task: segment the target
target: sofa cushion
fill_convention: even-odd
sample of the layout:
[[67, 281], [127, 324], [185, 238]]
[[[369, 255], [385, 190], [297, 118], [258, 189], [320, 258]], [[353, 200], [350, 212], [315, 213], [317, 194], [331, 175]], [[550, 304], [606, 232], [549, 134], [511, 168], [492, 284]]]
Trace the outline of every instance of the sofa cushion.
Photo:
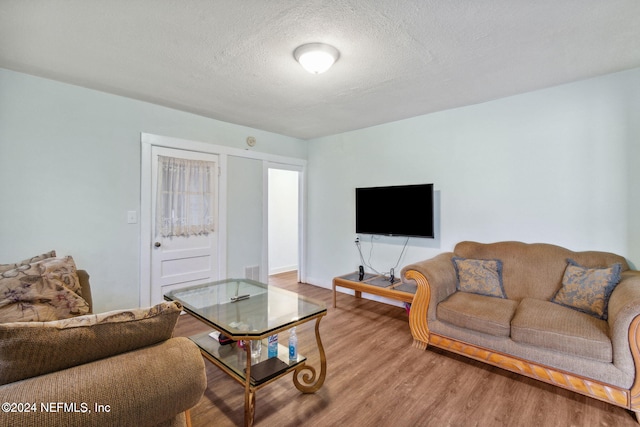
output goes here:
[[178, 302], [165, 302], [150, 308], [112, 311], [99, 314], [85, 315], [62, 320], [47, 322], [20, 322], [0, 324], [0, 385], [56, 371], [158, 343], [170, 338], [182, 308]]
[[495, 297], [506, 298], [503, 285], [502, 276], [502, 262], [499, 260], [467, 259], [453, 256], [452, 261], [456, 270], [457, 280], [456, 286], [459, 291], [466, 292]]
[[518, 303], [514, 301], [506, 299], [501, 299], [470, 293], [460, 292], [456, 292], [440, 303], [437, 307], [437, 319], [449, 323], [456, 326], [496, 336], [507, 337], [510, 335], [510, 322], [515, 312]]
[[12, 269], [0, 273], [0, 322], [33, 321], [47, 321], [63, 319], [79, 315], [86, 314], [89, 310], [89, 305], [81, 296], [81, 286], [74, 261], [71, 256], [60, 258], [48, 258]]
[[565, 271], [562, 282], [562, 286], [551, 300], [551, 301], [582, 312], [589, 314], [598, 318], [606, 320], [608, 316], [607, 310], [609, 298], [615, 287], [619, 283], [622, 265], [618, 263], [606, 268], [587, 268], [580, 265], [571, 259], [567, 259], [568, 264]]
[[609, 363], [612, 363], [613, 356], [608, 324], [606, 321], [594, 317], [547, 301], [525, 298], [521, 302], [511, 323], [511, 338], [516, 342], [527, 344], [572, 355]]
[[30, 264], [49, 258], [56, 257], [56, 250], [50, 251], [12, 264], [0, 264], [0, 273], [17, 268], [21, 266]]

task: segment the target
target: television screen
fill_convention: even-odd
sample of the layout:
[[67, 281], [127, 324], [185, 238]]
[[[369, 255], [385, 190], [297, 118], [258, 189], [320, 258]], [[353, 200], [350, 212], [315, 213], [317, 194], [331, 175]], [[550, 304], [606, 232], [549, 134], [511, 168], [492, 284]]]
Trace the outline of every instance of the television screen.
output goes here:
[[363, 234], [398, 236], [423, 237], [434, 238], [434, 231], [433, 184], [393, 186], [379, 187], [356, 188], [356, 233]]

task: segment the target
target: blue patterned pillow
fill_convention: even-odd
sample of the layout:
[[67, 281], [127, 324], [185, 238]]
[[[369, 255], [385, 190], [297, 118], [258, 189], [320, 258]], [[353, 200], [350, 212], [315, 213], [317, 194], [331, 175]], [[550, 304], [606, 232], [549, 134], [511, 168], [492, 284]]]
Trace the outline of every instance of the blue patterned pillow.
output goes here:
[[571, 259], [567, 259], [568, 264], [566, 268], [562, 282], [562, 286], [550, 301], [591, 315], [600, 319], [606, 320], [608, 316], [607, 310], [609, 298], [615, 287], [619, 283], [622, 266], [618, 263], [606, 268], [588, 268], [581, 266]]
[[503, 285], [502, 274], [502, 262], [499, 260], [483, 260], [467, 259], [453, 256], [452, 260], [457, 274], [457, 282], [456, 287], [458, 291], [473, 293], [488, 296], [502, 298], [506, 298]]

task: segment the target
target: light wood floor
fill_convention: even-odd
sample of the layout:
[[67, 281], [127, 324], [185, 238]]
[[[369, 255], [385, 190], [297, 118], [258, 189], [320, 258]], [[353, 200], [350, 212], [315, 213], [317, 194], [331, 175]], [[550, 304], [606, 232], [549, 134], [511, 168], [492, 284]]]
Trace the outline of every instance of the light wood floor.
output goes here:
[[[325, 302], [329, 312], [321, 322], [320, 330], [327, 357], [328, 373], [323, 387], [315, 394], [303, 395], [293, 386], [291, 374], [256, 392], [255, 426], [261, 426], [490, 426], [580, 426], [638, 426], [632, 413], [617, 407], [437, 349], [422, 351], [413, 348], [405, 309], [338, 293], [337, 309], [331, 308], [331, 290], [297, 283], [295, 274], [285, 273], [271, 278], [270, 283]], [[242, 426], [244, 413], [243, 388], [206, 360], [208, 388], [200, 402], [191, 412], [194, 427]], [[298, 327], [299, 349], [315, 367], [318, 360], [312, 322]], [[180, 317], [175, 335], [189, 335], [201, 329], [201, 323], [185, 314]], [[285, 343], [287, 338], [283, 333], [279, 339]]]

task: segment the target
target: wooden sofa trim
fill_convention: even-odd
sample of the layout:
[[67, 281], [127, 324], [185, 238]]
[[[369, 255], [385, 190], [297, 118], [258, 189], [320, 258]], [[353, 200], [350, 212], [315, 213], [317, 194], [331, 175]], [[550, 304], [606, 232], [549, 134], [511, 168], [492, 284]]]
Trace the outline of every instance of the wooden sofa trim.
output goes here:
[[[640, 411], [640, 316], [636, 316], [631, 323], [629, 329], [629, 343], [635, 367], [635, 377], [634, 382], [630, 390], [630, 404], [629, 408], [635, 411], [636, 410]], [[636, 412], [636, 416], [640, 423], [640, 412]]]
[[431, 334], [430, 344], [443, 349], [477, 360], [557, 386], [624, 407], [629, 409], [629, 391], [620, 388], [584, 378], [546, 366], [540, 365], [508, 355], [497, 352], [435, 334]]
[[569, 390], [632, 410], [640, 422], [640, 356], [640, 315], [633, 319], [629, 329], [629, 342], [635, 366], [635, 380], [630, 390], [617, 387], [536, 363], [436, 334], [429, 331], [427, 317], [431, 293], [428, 281], [423, 274], [415, 270], [408, 270], [405, 274], [407, 278], [415, 280], [418, 286], [410, 311], [410, 328], [414, 341], [413, 346], [424, 351], [429, 344], [474, 359]]

